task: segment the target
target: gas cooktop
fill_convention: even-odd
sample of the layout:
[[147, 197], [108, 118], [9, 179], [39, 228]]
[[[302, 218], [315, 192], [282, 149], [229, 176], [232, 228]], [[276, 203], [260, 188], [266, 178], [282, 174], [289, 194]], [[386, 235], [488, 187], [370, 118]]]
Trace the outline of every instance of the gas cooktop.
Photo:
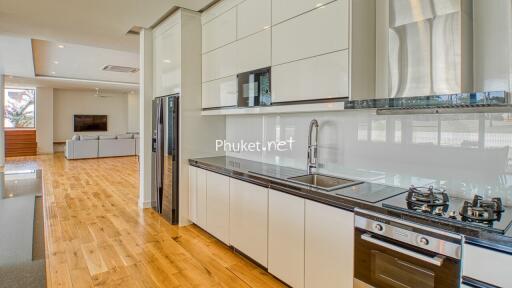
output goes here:
[[411, 186], [407, 193], [386, 200], [381, 204], [384, 207], [424, 215], [431, 217], [439, 217], [449, 221], [453, 221], [489, 231], [503, 234], [509, 229], [512, 224], [512, 207], [504, 207], [500, 198], [495, 198], [485, 199], [479, 195], [475, 195], [471, 202], [465, 199], [449, 196], [445, 190], [428, 187], [417, 187]]

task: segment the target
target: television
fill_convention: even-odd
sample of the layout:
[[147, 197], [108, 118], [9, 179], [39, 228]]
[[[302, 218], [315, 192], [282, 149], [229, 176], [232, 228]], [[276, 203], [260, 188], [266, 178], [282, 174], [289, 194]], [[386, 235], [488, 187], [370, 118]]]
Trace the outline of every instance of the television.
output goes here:
[[107, 115], [74, 115], [74, 132], [90, 132], [107, 131]]

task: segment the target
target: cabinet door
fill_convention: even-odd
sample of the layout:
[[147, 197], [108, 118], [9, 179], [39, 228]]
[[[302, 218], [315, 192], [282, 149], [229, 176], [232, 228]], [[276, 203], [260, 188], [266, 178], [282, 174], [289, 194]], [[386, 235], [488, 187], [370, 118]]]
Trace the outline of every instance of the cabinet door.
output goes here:
[[202, 228], [206, 230], [207, 226], [207, 214], [206, 216], [207, 209], [207, 172], [202, 169], [196, 169], [197, 185], [197, 220], [196, 224]]
[[299, 101], [304, 100], [323, 99], [343, 97], [349, 97], [349, 78], [348, 51], [344, 50], [319, 56], [301, 60], [272, 67], [272, 101], [276, 102]]
[[269, 207], [268, 252], [268, 268], [269, 272], [291, 286], [297, 288], [304, 288], [304, 224], [305, 200], [288, 194], [272, 190], [269, 190]]
[[237, 31], [236, 22], [236, 8], [231, 8], [230, 10], [224, 13], [203, 25], [203, 29], [202, 33], [203, 37], [203, 45], [202, 49], [203, 53], [210, 51], [232, 42], [236, 40], [236, 29]]
[[207, 214], [207, 231], [226, 244], [229, 244], [229, 178], [225, 176], [215, 173], [207, 172]]
[[202, 57], [202, 81], [205, 82], [231, 76], [236, 74], [236, 43], [232, 43], [218, 49], [205, 54]]
[[512, 264], [512, 255], [510, 255], [468, 244], [464, 244], [463, 249], [464, 254], [463, 265], [463, 275], [478, 280], [501, 287], [512, 287], [512, 278], [510, 275]]
[[237, 27], [237, 38], [239, 39], [255, 33], [270, 27], [271, 23], [271, 0], [246, 0], [238, 5], [237, 10], [238, 8]]
[[322, 1], [314, 0], [272, 0], [272, 24], [274, 25], [303, 13], [309, 11], [333, 1], [333, 0]]
[[166, 25], [155, 31], [154, 44], [154, 74], [155, 96], [163, 96], [181, 92], [181, 26], [178, 22], [170, 27], [167, 27], [171, 25]]
[[305, 287], [309, 288], [322, 287], [326, 288], [347, 287], [353, 287], [354, 237], [354, 216], [352, 212], [332, 207], [315, 202], [306, 200], [305, 225]]
[[246, 38], [240, 40], [236, 42], [237, 66], [237, 73], [250, 71], [261, 68], [267, 67], [271, 65], [271, 37], [270, 28], [257, 33]]
[[348, 49], [349, 37], [349, 17], [348, 0], [338, 0], [319, 8], [304, 14], [272, 27], [272, 64], [276, 65], [340, 50]]
[[192, 166], [189, 166], [189, 218], [193, 223], [197, 223], [197, 168]]
[[233, 106], [237, 105], [237, 76], [231, 76], [203, 83], [202, 86], [202, 108], [211, 108]]
[[267, 236], [268, 228], [267, 224], [268, 218], [268, 189], [234, 179], [230, 179], [230, 244], [238, 249], [248, 256], [267, 268]]

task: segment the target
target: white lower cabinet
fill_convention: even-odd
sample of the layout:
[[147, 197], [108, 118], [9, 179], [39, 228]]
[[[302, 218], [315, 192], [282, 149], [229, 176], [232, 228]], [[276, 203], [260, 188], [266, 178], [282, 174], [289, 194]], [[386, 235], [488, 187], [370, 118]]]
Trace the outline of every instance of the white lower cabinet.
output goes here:
[[463, 275], [483, 282], [501, 287], [512, 287], [511, 266], [512, 268], [512, 255], [498, 252], [488, 249], [468, 244], [464, 244], [463, 251]]
[[262, 265], [267, 267], [267, 235], [268, 229], [268, 189], [245, 182], [234, 179], [230, 179], [230, 205], [229, 209], [230, 213], [230, 244], [242, 252]]
[[206, 216], [207, 209], [207, 183], [206, 176], [207, 172], [205, 170], [197, 168], [196, 173], [196, 187], [197, 191], [196, 200], [197, 201], [196, 208], [196, 224], [205, 230], [207, 227], [207, 214]]
[[197, 168], [193, 166], [189, 166], [189, 218], [193, 223], [197, 223], [197, 172]]
[[214, 236], [226, 244], [229, 244], [229, 193], [230, 195], [229, 186], [229, 178], [219, 174], [210, 172], [206, 172], [207, 188], [207, 194], [206, 192], [207, 200], [206, 219], [207, 221], [206, 230]]
[[291, 195], [273, 190], [269, 190], [268, 251], [268, 271], [275, 276], [289, 285], [296, 288], [304, 288], [304, 211], [305, 200]]
[[305, 287], [310, 288], [321, 287], [325, 288], [346, 287], [353, 287], [354, 240], [354, 213], [311, 201], [306, 200], [305, 217]]

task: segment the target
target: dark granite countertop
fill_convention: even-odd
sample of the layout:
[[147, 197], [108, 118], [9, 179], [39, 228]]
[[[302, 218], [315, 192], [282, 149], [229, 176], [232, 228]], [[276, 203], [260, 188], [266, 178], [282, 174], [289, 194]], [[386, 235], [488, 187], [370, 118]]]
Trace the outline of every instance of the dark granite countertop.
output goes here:
[[[445, 221], [441, 218], [433, 218], [386, 208], [381, 205], [382, 201], [373, 203], [342, 196], [336, 194], [344, 194], [350, 187], [328, 192], [303, 185], [298, 185], [285, 179], [292, 177], [304, 175], [307, 171], [298, 169], [280, 166], [232, 157], [221, 156], [195, 159], [189, 159], [190, 165], [254, 184], [332, 206], [347, 210], [361, 209], [368, 210], [420, 224], [464, 235], [468, 243], [507, 253], [512, 254], [512, 228], [504, 235], [486, 231], [473, 227], [468, 227], [461, 223]], [[379, 184], [366, 183], [360, 187], [360, 192], [365, 193], [364, 188], [371, 188], [375, 185], [384, 186]], [[395, 188], [398, 195], [400, 188]]]

